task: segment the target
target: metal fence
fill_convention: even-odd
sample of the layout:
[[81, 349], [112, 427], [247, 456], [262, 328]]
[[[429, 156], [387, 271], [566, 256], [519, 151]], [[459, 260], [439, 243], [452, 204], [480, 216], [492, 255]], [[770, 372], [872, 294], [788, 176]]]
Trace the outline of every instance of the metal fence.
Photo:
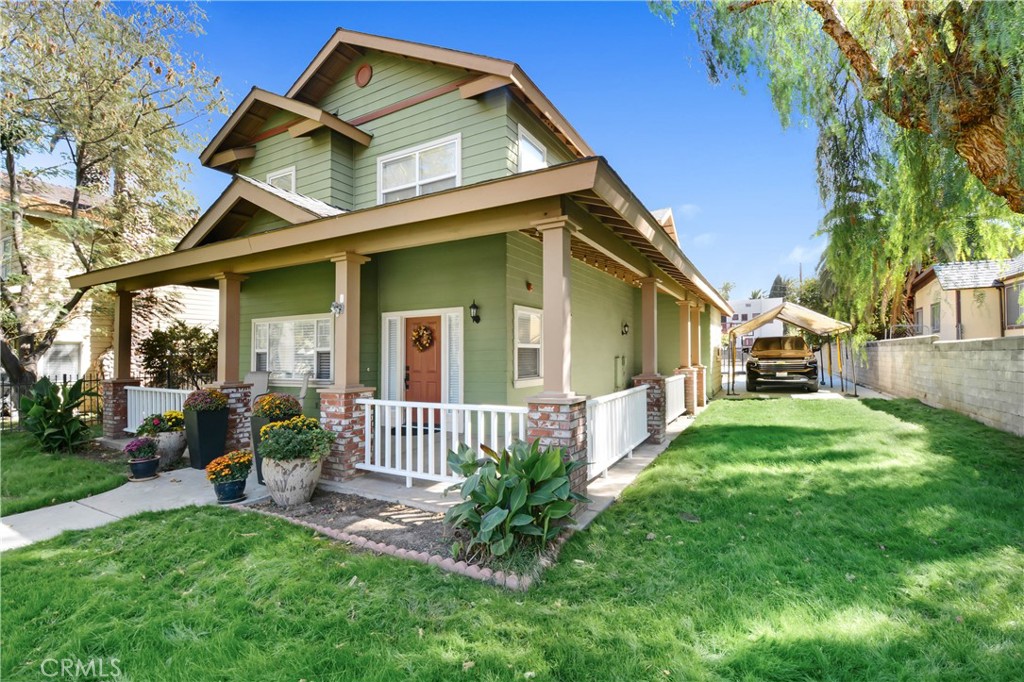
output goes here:
[[[20, 427], [20, 408], [21, 398], [31, 392], [33, 382], [13, 382], [4, 374], [0, 374], [0, 432], [10, 432]], [[84, 391], [94, 393], [94, 395], [87, 396], [78, 410], [78, 414], [87, 425], [94, 425], [102, 422], [102, 398], [101, 391], [103, 378], [97, 375], [89, 375], [82, 378]], [[47, 377], [54, 383], [63, 387], [73, 385], [77, 377], [65, 375]]]

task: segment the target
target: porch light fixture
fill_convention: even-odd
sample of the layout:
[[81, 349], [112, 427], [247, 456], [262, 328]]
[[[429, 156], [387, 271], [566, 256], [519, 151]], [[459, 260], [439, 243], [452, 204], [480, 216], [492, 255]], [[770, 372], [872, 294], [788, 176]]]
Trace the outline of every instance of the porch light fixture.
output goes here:
[[344, 313], [345, 309], [344, 296], [341, 296], [339, 301], [332, 301], [330, 308], [330, 310], [333, 314], [336, 317]]
[[625, 336], [629, 334], [630, 328], [627, 322], [623, 322], [621, 329], [621, 335]]
[[475, 298], [474, 300], [469, 308], [470, 316], [471, 319], [474, 323], [479, 324], [481, 319], [479, 313], [479, 306], [475, 302]]

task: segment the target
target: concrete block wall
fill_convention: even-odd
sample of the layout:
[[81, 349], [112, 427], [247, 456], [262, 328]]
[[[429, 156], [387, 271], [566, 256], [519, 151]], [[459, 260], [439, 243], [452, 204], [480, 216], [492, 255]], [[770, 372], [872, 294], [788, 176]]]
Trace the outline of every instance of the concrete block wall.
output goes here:
[[938, 336], [922, 336], [910, 338], [870, 342], [866, 347], [866, 361], [855, 355], [858, 382], [894, 396], [916, 398], [929, 405], [952, 410], [999, 429], [1024, 436], [1024, 337], [1010, 337], [990, 339], [957, 341], [940, 341]]

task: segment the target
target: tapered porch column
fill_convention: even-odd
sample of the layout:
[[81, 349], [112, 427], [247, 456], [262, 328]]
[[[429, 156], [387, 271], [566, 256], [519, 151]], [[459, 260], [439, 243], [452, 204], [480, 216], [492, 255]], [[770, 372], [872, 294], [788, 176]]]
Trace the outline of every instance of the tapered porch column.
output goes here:
[[701, 359], [701, 314], [704, 306], [696, 302], [691, 309], [691, 363], [696, 369], [695, 389], [696, 395], [696, 407], [703, 407], [706, 403], [706, 387], [705, 382], [706, 368]]
[[336, 313], [334, 329], [334, 388], [356, 388], [361, 386], [359, 357], [360, 351], [359, 339], [360, 333], [360, 277], [361, 265], [370, 259], [357, 253], [345, 252], [332, 257], [331, 261], [335, 264], [335, 298], [336, 308], [341, 311]]
[[236, 273], [226, 272], [215, 275], [219, 288], [219, 308], [217, 384], [235, 384], [240, 382], [239, 358], [240, 342], [240, 296], [241, 284], [247, 277]]
[[642, 373], [646, 375], [654, 375], [658, 373], [657, 358], [657, 288], [658, 280], [653, 277], [647, 277], [640, 280], [641, 286], [642, 332]]
[[131, 386], [139, 386], [141, 382], [131, 377], [132, 303], [135, 293], [129, 291], [117, 290], [114, 311], [113, 350], [114, 358], [113, 379], [104, 381], [101, 388], [103, 400], [103, 435], [110, 438], [124, 438], [127, 426], [128, 401], [127, 388]]
[[[528, 399], [528, 441], [539, 440], [542, 447], [557, 447], [563, 449], [563, 458], [585, 462], [587, 455], [586, 397], [575, 395], [571, 386], [571, 236], [577, 229], [564, 215], [548, 220], [532, 223], [533, 227], [541, 231], [543, 243], [543, 318], [542, 327], [543, 393]], [[573, 491], [586, 494], [588, 480], [587, 467], [581, 467], [572, 473], [570, 484]]]
[[687, 368], [691, 366], [691, 315], [690, 313], [691, 301], [683, 299], [676, 302], [679, 307], [679, 321], [680, 325], [679, 334], [679, 368]]
[[677, 301], [679, 308], [679, 321], [680, 325], [679, 334], [680, 343], [679, 348], [679, 366], [674, 373], [684, 376], [684, 405], [687, 414], [694, 415], [697, 405], [696, 376], [698, 371], [692, 364], [692, 316], [691, 312], [695, 304], [689, 298]]

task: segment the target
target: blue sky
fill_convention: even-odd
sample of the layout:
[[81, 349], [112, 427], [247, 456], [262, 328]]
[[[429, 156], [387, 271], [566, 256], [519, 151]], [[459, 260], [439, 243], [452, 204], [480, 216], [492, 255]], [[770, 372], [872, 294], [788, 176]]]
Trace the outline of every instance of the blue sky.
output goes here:
[[[204, 5], [208, 15], [207, 34], [188, 42], [187, 48], [200, 54], [207, 69], [222, 76], [233, 107], [254, 85], [283, 94], [335, 29], [341, 27], [479, 53], [518, 62], [597, 152], [604, 156], [649, 208], [672, 207], [682, 234], [682, 248], [716, 287], [726, 280], [737, 283], [733, 298], [757, 288], [768, 289], [776, 273], [795, 277], [802, 259], [805, 275], [812, 272], [824, 241], [811, 239], [823, 213], [815, 186], [813, 128], [782, 129], [763, 82], [750, 81], [746, 96], [728, 84], [715, 86], [708, 82], [691, 28], [684, 20], [672, 27], [652, 15], [644, 2], [558, 3], [329, 3], [217, 2]], [[229, 181], [225, 174], [195, 165], [192, 188], [205, 209]], [[225, 119], [219, 116], [202, 132], [209, 137]]]

